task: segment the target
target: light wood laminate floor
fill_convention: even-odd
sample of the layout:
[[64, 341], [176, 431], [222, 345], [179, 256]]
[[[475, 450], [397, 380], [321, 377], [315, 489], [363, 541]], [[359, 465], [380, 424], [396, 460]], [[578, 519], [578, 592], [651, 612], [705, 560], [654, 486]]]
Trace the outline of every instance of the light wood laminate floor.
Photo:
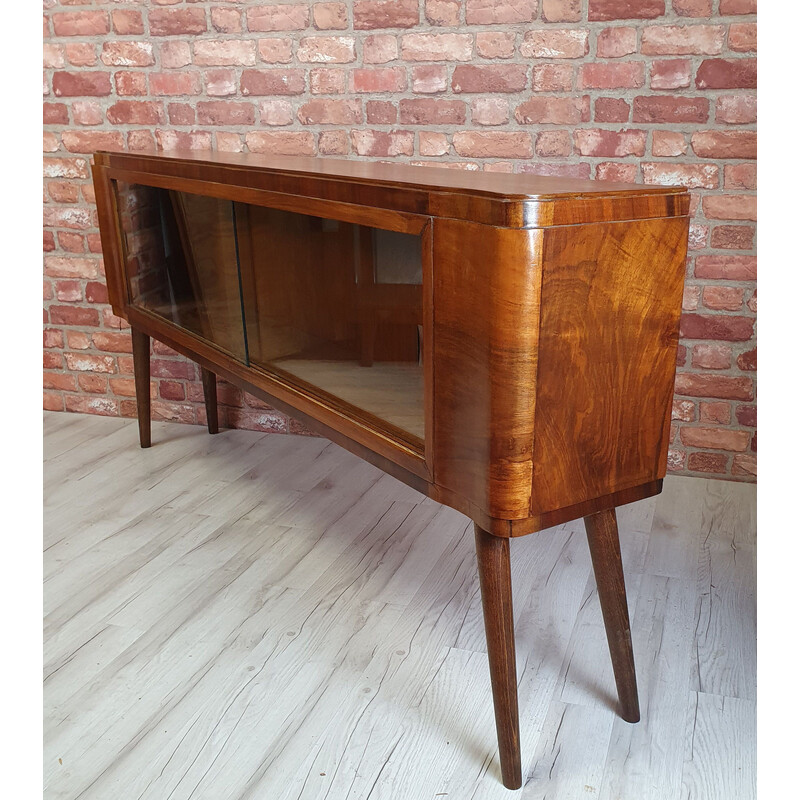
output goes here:
[[211, 437], [200, 427], [154, 422], [152, 449], [139, 449], [135, 421], [49, 412], [45, 417], [45, 798], [180, 800], [385, 800], [537, 798], [619, 800], [750, 800], [755, 794], [755, 486], [671, 476], [661, 496], [622, 508], [619, 514], [643, 720], [632, 726], [616, 716], [614, 684], [582, 522], [578, 521], [512, 541], [524, 787], [509, 793], [500, 780], [471, 524], [460, 513], [436, 504], [323, 439], [228, 430]]

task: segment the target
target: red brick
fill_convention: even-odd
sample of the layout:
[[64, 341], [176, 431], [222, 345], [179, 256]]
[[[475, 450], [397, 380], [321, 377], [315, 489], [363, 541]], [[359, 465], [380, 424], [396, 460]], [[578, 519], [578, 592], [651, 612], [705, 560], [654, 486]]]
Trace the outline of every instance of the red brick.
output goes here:
[[364, 64], [382, 64], [398, 59], [398, 44], [397, 39], [394, 35], [388, 34], [374, 34], [368, 36], [363, 40], [362, 49], [363, 54], [362, 59]]
[[671, 59], [662, 61], [654, 61], [650, 68], [650, 85], [652, 89], [661, 89], [665, 90], [690, 87], [692, 68], [690, 61], [682, 59]]
[[712, 4], [711, 0], [672, 0], [672, 8], [678, 16], [697, 18], [702, 17], [710, 17], [712, 13]]
[[717, 98], [716, 103], [715, 118], [717, 122], [732, 124], [743, 124], [755, 122], [757, 117], [757, 100], [755, 94], [751, 95], [723, 95]]
[[453, 135], [453, 145], [457, 153], [462, 156], [479, 158], [483, 157], [506, 158], [530, 158], [533, 154], [532, 141], [529, 133], [497, 131], [488, 132], [460, 131]]
[[707, 122], [709, 114], [709, 102], [706, 98], [677, 96], [636, 96], [633, 101], [633, 122], [664, 123], [694, 122], [698, 123]]
[[411, 28], [419, 23], [419, 8], [417, 0], [356, 0], [353, 4], [353, 27], [357, 30], [392, 28]]
[[312, 94], [343, 94], [346, 90], [346, 74], [344, 70], [340, 69], [333, 69], [322, 68], [318, 69], [312, 69], [309, 73], [309, 81], [310, 89]]
[[693, 471], [717, 474], [724, 474], [727, 470], [729, 460], [729, 456], [724, 454], [707, 453], [701, 452], [693, 452], [688, 455], [688, 468]]
[[757, 172], [755, 164], [734, 164], [724, 166], [724, 187], [741, 190], [755, 190], [757, 185]]
[[600, 162], [596, 168], [596, 179], [614, 182], [621, 182], [632, 183], [636, 181], [637, 171], [637, 165], [633, 164], [612, 162]]
[[442, 65], [419, 65], [412, 68], [412, 91], [415, 93], [423, 93], [428, 94], [442, 92], [447, 89], [447, 84], [448, 76], [446, 67]]
[[743, 304], [744, 290], [740, 288], [723, 286], [706, 286], [703, 290], [703, 303], [705, 307], [714, 310], [739, 311]]
[[199, 40], [193, 44], [194, 63], [203, 66], [253, 66], [256, 62], [255, 41], [248, 40], [224, 39], [226, 40]]
[[648, 162], [641, 165], [644, 182], [648, 184], [667, 185], [682, 185], [688, 188], [697, 188], [716, 189], [719, 184], [719, 166], [708, 164], [680, 164], [672, 162]]
[[85, 326], [99, 326], [99, 316], [97, 310], [75, 306], [50, 306], [49, 310], [51, 323], [55, 324]]
[[669, 449], [667, 457], [667, 470], [671, 472], [675, 472], [683, 470], [685, 468], [686, 454], [684, 451]]
[[355, 41], [352, 37], [340, 36], [316, 36], [314, 37], [307, 37], [300, 40], [297, 52], [298, 61], [306, 63], [347, 63], [355, 60]]
[[648, 26], [643, 29], [642, 36], [641, 52], [646, 55], [715, 55], [721, 53], [724, 45], [725, 26], [719, 25], [682, 25], [680, 26]]
[[471, 103], [471, 118], [473, 123], [480, 125], [502, 125], [507, 123], [509, 119], [509, 106], [508, 101], [502, 98], [494, 97], [480, 97], [474, 99]]
[[629, 121], [631, 108], [628, 102], [621, 98], [600, 97], [595, 102], [594, 118], [596, 122], [625, 122]]
[[446, 125], [463, 125], [466, 120], [466, 104], [459, 100], [450, 100], [427, 98], [418, 99], [402, 99], [399, 103], [399, 116], [401, 124]]
[[738, 59], [705, 59], [697, 69], [695, 84], [698, 89], [716, 89], [755, 88], [757, 84], [756, 58], [740, 58]]
[[670, 131], [654, 130], [652, 134], [652, 152], [653, 156], [666, 157], [683, 155], [687, 152], [688, 146], [682, 133], [674, 131]]
[[81, 282], [74, 280], [57, 281], [55, 286], [57, 299], [61, 302], [80, 302], [83, 298], [83, 292]]
[[68, 62], [72, 65], [78, 67], [93, 66], [97, 63], [97, 52], [95, 44], [90, 42], [70, 42], [64, 47]]
[[116, 91], [119, 96], [141, 96], [147, 94], [147, 75], [143, 72], [123, 72], [121, 71], [114, 74], [114, 79]]
[[59, 69], [64, 67], [65, 63], [63, 46], [54, 44], [43, 43], [43, 68], [48, 69]]
[[742, 425], [750, 427], [756, 427], [757, 423], [757, 408], [753, 405], [739, 405], [736, 409], [736, 417], [738, 422]]
[[106, 285], [98, 281], [88, 281], [85, 288], [85, 293], [87, 302], [92, 303], [108, 303], [108, 293]]
[[351, 131], [352, 144], [357, 154], [363, 156], [383, 157], [408, 156], [413, 155], [414, 147], [414, 133], [407, 131], [392, 131], [388, 132], [368, 130]]
[[244, 148], [243, 137], [238, 133], [234, 133], [221, 131], [217, 131], [214, 135], [217, 150], [221, 152], [243, 152]]
[[58, 231], [58, 242], [61, 248], [66, 251], [72, 253], [81, 254], [85, 252], [86, 248], [86, 237], [82, 234], [66, 231]]
[[295, 95], [302, 94], [305, 90], [305, 72], [300, 69], [276, 69], [267, 70], [243, 70], [241, 78], [241, 91], [243, 95], [254, 95], [258, 96], [273, 95]]
[[745, 451], [749, 443], [750, 436], [749, 432], [722, 428], [700, 427], [682, 427], [680, 433], [680, 437], [683, 444], [690, 447], [724, 450], [739, 452]]
[[707, 255], [705, 256], [698, 256], [695, 262], [695, 276], [699, 278], [742, 281], [751, 281], [756, 280], [756, 256], [722, 255]]
[[532, 78], [532, 87], [533, 91], [554, 92], [572, 92], [574, 83], [574, 68], [568, 64], [540, 64], [533, 67]]
[[206, 101], [197, 103], [197, 120], [200, 125], [253, 125], [255, 121], [255, 107], [249, 103], [226, 101]]
[[539, 133], [536, 138], [535, 151], [537, 156], [546, 158], [563, 157], [568, 157], [573, 151], [572, 138], [569, 131], [563, 130], [556, 130], [554, 131], [543, 131]]
[[211, 149], [211, 134], [206, 132], [199, 132], [195, 131], [189, 132], [166, 130], [155, 130], [157, 148], [165, 150], [207, 150]]
[[701, 344], [695, 345], [692, 349], [692, 366], [696, 368], [713, 369], [730, 369], [732, 361], [732, 350], [730, 346], [713, 343], [711, 344]]
[[184, 41], [177, 41], [173, 40], [164, 42], [159, 44], [159, 50], [161, 58], [161, 66], [165, 69], [179, 69], [190, 64], [192, 60], [191, 51], [188, 42]]
[[104, 121], [104, 114], [101, 106], [98, 102], [77, 100], [72, 103], [72, 112], [74, 122], [79, 125], [101, 125]]
[[261, 101], [259, 109], [260, 119], [262, 123], [272, 126], [279, 126], [288, 125], [292, 123], [294, 119], [294, 112], [291, 102], [286, 100], [277, 99]]
[[515, 93], [524, 89], [527, 85], [527, 68], [523, 65], [487, 65], [483, 66], [459, 65], [453, 69], [452, 84], [453, 91], [457, 93]]
[[725, 402], [700, 402], [700, 421], [704, 422], [708, 422], [716, 424], [729, 425], [731, 420], [731, 408], [729, 403]]
[[89, 210], [81, 208], [44, 208], [44, 225], [48, 226], [84, 230], [88, 228], [95, 227], [95, 221], [92, 214]]
[[[43, 231], [43, 248], [44, 252], [49, 252], [55, 250], [55, 241], [54, 236], [52, 231]], [[46, 295], [44, 299], [50, 299]], [[46, 282], [45, 286], [49, 285]]]
[[460, 14], [461, 0], [425, 0], [425, 18], [431, 25], [450, 27], [457, 26], [460, 21]]
[[144, 26], [141, 12], [133, 9], [116, 9], [111, 11], [111, 18], [114, 31], [121, 35], [140, 35], [144, 33]]
[[674, 398], [673, 400], [671, 417], [672, 419], [687, 422], [692, 422], [695, 418], [695, 404], [691, 401]]
[[579, 154], [587, 156], [620, 157], [631, 155], [644, 156], [647, 135], [644, 130], [630, 130], [612, 131], [601, 129], [579, 129], [574, 132], [574, 138], [576, 150]]
[[199, 95], [201, 91], [201, 82], [199, 73], [190, 72], [174, 73], [149, 73], [150, 93], [157, 96]]
[[124, 146], [123, 134], [118, 131], [91, 131], [65, 130], [62, 134], [62, 141], [66, 149], [71, 152], [88, 153], [93, 153], [98, 150], [121, 150]]
[[606, 63], [587, 63], [582, 65], [579, 72], [579, 88], [607, 89], [624, 88], [638, 88], [644, 85], [645, 77], [644, 62], [632, 62]]
[[121, 100], [109, 107], [106, 118], [113, 124], [123, 124], [150, 125], [161, 124], [165, 121], [164, 110], [161, 103], [150, 101], [141, 101]]
[[522, 124], [575, 124], [581, 122], [584, 117], [584, 103], [580, 98], [566, 97], [562, 98], [556, 97], [532, 97], [517, 107], [515, 114], [517, 121]]
[[620, 58], [636, 52], [637, 48], [637, 32], [635, 28], [629, 27], [612, 27], [600, 31], [597, 36], [597, 57], [602, 58]]
[[757, 0], [720, 0], [719, 13], [722, 15], [744, 15], [756, 13]]
[[733, 463], [731, 470], [732, 475], [756, 476], [757, 472], [756, 456], [748, 454], [738, 454], [734, 456]]
[[741, 353], [737, 358], [737, 364], [740, 369], [746, 371], [755, 371], [757, 368], [757, 348]]
[[315, 3], [313, 7], [313, 16], [314, 26], [318, 29], [322, 30], [339, 29], [346, 29], [348, 26], [348, 7], [346, 3], [340, 2], [323, 2], [321, 3]]
[[755, 52], [757, 48], [757, 27], [755, 23], [736, 23], [729, 26], [728, 45], [730, 50], [737, 52]]
[[366, 103], [366, 119], [368, 124], [376, 124], [380, 125], [395, 124], [397, 120], [398, 110], [396, 105], [390, 101], [377, 101], [373, 100]]
[[[215, 97], [226, 97], [236, 94], [237, 90], [237, 75], [235, 70], [231, 69], [213, 69], [204, 72], [204, 76], [206, 88], [206, 94]], [[187, 110], [193, 112], [192, 106], [186, 106]], [[171, 107], [177, 104], [170, 104]]]
[[401, 44], [401, 51], [403, 58], [409, 61], [469, 61], [472, 57], [473, 37], [469, 34], [457, 34], [453, 33], [431, 34], [414, 33], [404, 35]]
[[106, 394], [108, 387], [108, 380], [105, 375], [81, 374], [78, 377], [78, 386], [81, 391], [96, 394]]
[[101, 54], [101, 61], [108, 66], [149, 66], [155, 63], [152, 44], [148, 42], [120, 41], [103, 42]]
[[589, 0], [589, 21], [606, 21], [620, 19], [653, 19], [665, 15], [665, 0], [640, 0], [640, 2], [630, 2], [630, 0]]
[[756, 131], [718, 131], [710, 130], [694, 132], [691, 139], [693, 150], [697, 156], [707, 158], [724, 158], [751, 159], [756, 157]]
[[258, 43], [258, 50], [260, 59], [267, 63], [288, 63], [292, 61], [292, 40], [283, 38], [272, 38], [268, 39], [261, 39]]
[[510, 58], [514, 55], [515, 41], [515, 36], [514, 32], [488, 31], [477, 32], [475, 39], [476, 49], [479, 55], [485, 58]]
[[581, 20], [582, 8], [582, 0], [542, 0], [542, 18], [547, 22], [572, 22]]
[[75, 97], [90, 96], [105, 96], [111, 94], [111, 84], [109, 74], [104, 72], [81, 72], [77, 73], [57, 72], [53, 76], [53, 91], [56, 96], [71, 96]]
[[301, 131], [299, 132], [247, 132], [245, 137], [248, 148], [253, 152], [280, 155], [314, 155], [313, 133]]
[[74, 12], [53, 13], [52, 18], [55, 36], [94, 36], [108, 34], [110, 29], [107, 11], [80, 11]]
[[149, 30], [152, 36], [191, 35], [205, 33], [207, 29], [205, 9], [201, 8], [162, 8], [148, 11]]
[[242, 15], [240, 10], [233, 8], [211, 8], [211, 22], [214, 29], [222, 33], [239, 33], [242, 29]]
[[537, 0], [466, 0], [466, 21], [468, 25], [514, 24], [532, 22], [537, 9]]
[[702, 205], [705, 216], [710, 219], [737, 220], [756, 220], [756, 197], [752, 195], [724, 195], [720, 196], [707, 196], [703, 198]]
[[346, 100], [321, 99], [308, 101], [299, 107], [297, 115], [300, 122], [307, 125], [332, 124], [341, 125], [358, 124], [362, 122], [361, 102], [357, 100]]
[[140, 151], [151, 151], [156, 149], [156, 141], [151, 131], [142, 129], [128, 131], [127, 138], [127, 144], [128, 150], [133, 152]]
[[568, 29], [540, 29], [526, 32], [520, 48], [521, 55], [525, 58], [542, 58], [575, 59], [584, 57], [589, 52], [588, 37], [588, 30]]
[[405, 91], [407, 84], [407, 77], [405, 68], [399, 67], [387, 67], [383, 68], [356, 68], [350, 74], [350, 92], [366, 92], [373, 93], [388, 92], [400, 92]]
[[591, 172], [591, 168], [588, 163], [572, 164], [568, 164], [548, 163], [543, 162], [539, 163], [525, 163], [520, 168], [520, 172], [545, 176], [564, 177], [568, 178], [589, 179]]
[[69, 121], [69, 116], [66, 104], [60, 103], [43, 103], [43, 124], [66, 125]]
[[755, 230], [753, 226], [741, 225], [719, 225], [711, 232], [711, 248], [725, 249], [748, 250], [752, 249]]
[[748, 341], [753, 337], [754, 319], [749, 317], [720, 315], [709, 315], [686, 313], [681, 316], [681, 337], [689, 339], [720, 340], [727, 341]]
[[449, 145], [446, 135], [442, 133], [427, 131], [420, 131], [419, 136], [419, 154], [425, 156], [439, 156], [447, 154], [449, 150]]

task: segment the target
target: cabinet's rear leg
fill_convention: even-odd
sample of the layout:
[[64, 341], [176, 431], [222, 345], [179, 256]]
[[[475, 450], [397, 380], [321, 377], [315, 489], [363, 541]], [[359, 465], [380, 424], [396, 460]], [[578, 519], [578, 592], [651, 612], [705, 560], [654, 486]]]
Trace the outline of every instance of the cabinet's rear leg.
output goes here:
[[208, 430], [209, 434], [215, 434], [219, 432], [217, 401], [216, 382], [216, 374], [201, 366], [201, 373], [203, 388]]
[[627, 601], [615, 509], [610, 509], [584, 518], [594, 571], [618, 693], [622, 718], [629, 722], [639, 722], [640, 714]]
[[140, 444], [143, 449], [151, 446], [150, 406], [150, 336], [132, 327], [132, 340], [135, 386]]

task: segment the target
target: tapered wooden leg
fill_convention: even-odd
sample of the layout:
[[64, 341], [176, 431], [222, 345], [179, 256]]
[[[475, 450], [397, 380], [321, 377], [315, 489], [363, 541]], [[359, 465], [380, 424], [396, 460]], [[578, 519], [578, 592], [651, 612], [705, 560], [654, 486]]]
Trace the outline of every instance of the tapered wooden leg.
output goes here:
[[215, 434], [219, 432], [217, 404], [216, 381], [216, 374], [201, 366], [201, 373], [203, 388], [208, 430], [209, 434]]
[[497, 732], [503, 784], [510, 789], [521, 788], [522, 782], [515, 651], [514, 625], [512, 603], [509, 538], [494, 537], [476, 524], [475, 529], [477, 557]]
[[151, 446], [150, 408], [150, 336], [136, 329], [132, 328], [132, 337], [134, 372], [140, 445], [143, 449]]
[[585, 525], [610, 652], [619, 698], [621, 718], [633, 723], [640, 721], [640, 713], [629, 617], [615, 509], [611, 509], [585, 517]]

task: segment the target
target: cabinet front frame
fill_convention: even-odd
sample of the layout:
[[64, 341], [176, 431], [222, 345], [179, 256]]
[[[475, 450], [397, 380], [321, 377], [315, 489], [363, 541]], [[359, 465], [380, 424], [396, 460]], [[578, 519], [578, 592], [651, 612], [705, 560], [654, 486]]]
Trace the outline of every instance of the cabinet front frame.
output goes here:
[[[286, 410], [296, 409], [307, 419], [316, 420], [328, 430], [335, 430], [427, 482], [432, 480], [434, 443], [433, 342], [433, 219], [427, 215], [381, 209], [239, 186], [94, 164], [93, 168], [100, 227], [106, 233], [103, 243], [110, 302], [115, 313], [156, 338], [177, 345], [178, 350], [191, 358], [198, 357], [207, 365], [219, 364], [239, 380], [260, 388]], [[358, 408], [318, 387], [316, 391], [262, 366], [244, 364], [213, 343], [132, 303], [125, 259], [125, 249], [119, 219], [114, 181], [205, 196], [374, 228], [419, 236], [421, 241], [423, 334], [422, 338], [424, 439], [422, 449], [402, 431], [367, 411]]]

